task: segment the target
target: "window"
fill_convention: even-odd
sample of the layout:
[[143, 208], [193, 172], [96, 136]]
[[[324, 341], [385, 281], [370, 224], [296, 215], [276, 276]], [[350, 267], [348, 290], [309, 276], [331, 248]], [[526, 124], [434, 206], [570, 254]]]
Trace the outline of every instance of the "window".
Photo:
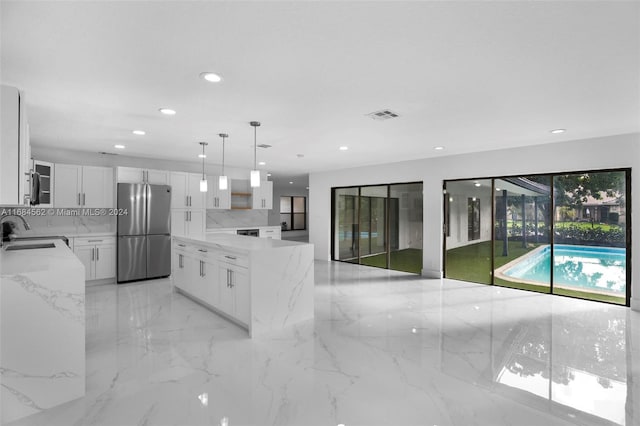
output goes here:
[[306, 230], [306, 197], [302, 196], [280, 196], [280, 219], [282, 231], [297, 230]]

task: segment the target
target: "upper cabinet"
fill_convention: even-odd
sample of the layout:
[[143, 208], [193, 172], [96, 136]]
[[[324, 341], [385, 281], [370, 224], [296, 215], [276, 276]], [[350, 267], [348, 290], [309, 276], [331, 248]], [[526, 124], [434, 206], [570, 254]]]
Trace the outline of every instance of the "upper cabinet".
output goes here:
[[28, 205], [30, 201], [30, 182], [31, 174], [30, 167], [31, 163], [30, 156], [29, 130], [27, 122], [26, 106], [23, 94], [17, 88], [2, 85], [0, 93], [0, 204], [17, 205]]
[[273, 181], [261, 181], [259, 187], [252, 188], [252, 209], [273, 209]]
[[117, 172], [117, 182], [122, 183], [143, 183], [165, 185], [170, 184], [170, 172], [159, 170], [125, 167], [117, 167], [116, 174]]
[[113, 168], [101, 167], [84, 166], [61, 164], [55, 164], [54, 169], [54, 207], [65, 207], [110, 208], [114, 207], [114, 191]]
[[170, 184], [172, 187], [172, 201], [171, 208], [178, 208], [201, 209], [205, 209], [205, 197], [206, 193], [200, 191], [200, 185], [201, 175], [199, 174], [179, 172], [170, 172]]
[[231, 209], [231, 179], [228, 179], [227, 189], [223, 190], [219, 189], [219, 181], [218, 176], [208, 177], [208, 189], [206, 197], [206, 209]]

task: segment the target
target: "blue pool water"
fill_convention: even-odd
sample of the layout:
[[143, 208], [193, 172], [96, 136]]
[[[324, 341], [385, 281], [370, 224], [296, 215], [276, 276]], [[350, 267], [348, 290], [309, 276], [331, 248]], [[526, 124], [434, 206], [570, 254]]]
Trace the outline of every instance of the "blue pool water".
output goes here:
[[[626, 290], [626, 249], [620, 248], [562, 245], [554, 245], [554, 285], [559, 285], [584, 289], [594, 289], [616, 293], [624, 297]], [[503, 274], [510, 277], [548, 284], [550, 280], [550, 246], [546, 246], [540, 250], [525, 256], [519, 262], [505, 270]]]

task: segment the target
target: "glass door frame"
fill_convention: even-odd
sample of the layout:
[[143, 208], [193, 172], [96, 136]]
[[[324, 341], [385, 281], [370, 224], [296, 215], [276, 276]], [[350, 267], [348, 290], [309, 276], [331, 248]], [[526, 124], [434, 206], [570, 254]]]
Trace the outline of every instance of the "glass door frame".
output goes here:
[[[391, 187], [395, 185], [403, 185], [420, 184], [424, 188], [424, 181], [412, 181], [410, 182], [398, 182], [378, 184], [356, 185], [333, 187], [331, 189], [331, 260], [347, 263], [356, 264], [361, 264], [360, 229], [359, 220], [361, 213], [362, 188], [375, 187], [381, 187], [386, 186], [387, 192], [384, 205], [385, 213], [385, 222], [384, 226], [385, 238], [385, 269], [390, 269], [391, 263], [390, 210]], [[357, 243], [357, 262], [352, 262], [336, 258], [336, 248], [335, 244], [336, 235], [335, 231], [336, 223], [336, 192], [341, 189], [353, 189], [358, 188], [357, 203], [358, 230]], [[424, 223], [424, 213], [421, 221]]]
[[[555, 243], [554, 238], [555, 212], [554, 177], [566, 175], [604, 173], [611, 172], [625, 172], [625, 199], [626, 223], [625, 235], [626, 263], [625, 304], [596, 300], [597, 302], [629, 307], [631, 296], [632, 264], [632, 215], [631, 168], [609, 168], [607, 169], [596, 169], [560, 172], [538, 173], [526, 173], [511, 175], [449, 179], [443, 180], [442, 184], [443, 220], [441, 228], [442, 232], [442, 276], [446, 279], [447, 237], [447, 229], [452, 225], [448, 222], [450, 218], [447, 204], [448, 198], [446, 188], [447, 182], [458, 182], [480, 180], [491, 180], [492, 201], [491, 220], [491, 274], [491, 284], [479, 283], [486, 285], [496, 285], [494, 272], [495, 258], [495, 204], [496, 200], [495, 181], [501, 179], [531, 176], [549, 176], [551, 196], [550, 203], [551, 220], [550, 245], [550, 257], [552, 264], [550, 268], [550, 293], [540, 293], [585, 300], [591, 300], [574, 296], [554, 293], [554, 249]], [[517, 289], [523, 291], [536, 291], [525, 289]]]

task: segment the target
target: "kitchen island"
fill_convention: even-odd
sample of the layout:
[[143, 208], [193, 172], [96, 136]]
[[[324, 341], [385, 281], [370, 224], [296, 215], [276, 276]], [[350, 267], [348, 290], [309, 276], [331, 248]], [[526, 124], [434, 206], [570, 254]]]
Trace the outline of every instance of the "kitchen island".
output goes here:
[[[8, 242], [0, 251], [0, 353], [2, 424], [30, 415], [85, 395], [85, 274], [83, 265], [62, 240]], [[6, 249], [14, 246], [36, 244], [51, 243], [53, 247], [11, 251]]]
[[313, 245], [288, 241], [227, 234], [210, 234], [200, 238], [194, 238], [178, 236], [173, 237], [172, 279], [175, 289], [248, 330], [250, 337], [261, 336], [314, 317], [314, 296]]

